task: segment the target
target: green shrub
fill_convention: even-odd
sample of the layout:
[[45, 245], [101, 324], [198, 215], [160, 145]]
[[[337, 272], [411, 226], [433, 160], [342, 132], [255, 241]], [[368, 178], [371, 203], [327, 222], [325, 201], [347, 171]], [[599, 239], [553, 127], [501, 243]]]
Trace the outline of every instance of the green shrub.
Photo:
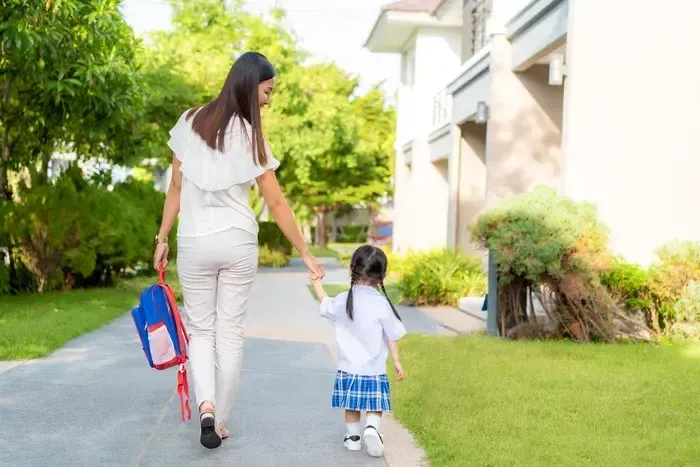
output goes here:
[[112, 191], [85, 180], [77, 169], [70, 168], [50, 184], [33, 186], [31, 190], [21, 186], [16, 200], [4, 208], [3, 223], [15, 253], [14, 257], [23, 263], [36, 278], [39, 291], [78, 286], [108, 285], [112, 283], [114, 274], [138, 266], [150, 267], [153, 250], [153, 236], [159, 227], [164, 196], [147, 182], [130, 181], [119, 185]]
[[608, 290], [615, 299], [623, 303], [631, 310], [646, 312], [653, 304], [653, 300], [650, 280], [648, 272], [644, 268], [637, 264], [628, 263], [622, 259], [618, 259], [612, 263], [610, 268], [602, 272], [601, 277], [601, 282]]
[[263, 245], [259, 247], [258, 265], [261, 267], [271, 267], [275, 268], [287, 266], [288, 262], [288, 257], [283, 252], [276, 250], [271, 250], [267, 245]]
[[292, 253], [293, 247], [291, 243], [284, 235], [275, 222], [260, 222], [259, 225], [258, 242], [260, 246], [267, 246], [270, 250], [282, 252], [286, 256], [290, 256]]
[[336, 243], [365, 243], [367, 240], [367, 226], [346, 226], [342, 228], [342, 234], [337, 236]]
[[90, 215], [89, 207], [91, 202], [89, 195], [77, 188], [71, 175], [67, 174], [58, 178], [55, 184], [22, 189], [17, 200], [3, 208], [3, 223], [17, 256], [37, 278], [39, 292], [61, 287], [64, 278], [62, 270], [64, 266], [88, 275], [95, 269], [96, 253], [91, 241], [95, 240], [97, 219]]
[[652, 291], [655, 297], [661, 321], [661, 328], [672, 326], [676, 315], [676, 303], [683, 294], [689, 283], [693, 281], [700, 281], [700, 242], [679, 242], [675, 241], [667, 244], [657, 250], [658, 261], [650, 266], [649, 273], [651, 280]]
[[674, 314], [675, 320], [670, 329], [670, 334], [673, 338], [681, 340], [696, 340], [700, 339], [700, 282], [695, 281], [691, 281], [684, 289], [681, 296], [674, 305]]
[[596, 207], [589, 203], [579, 203], [569, 198], [561, 196], [553, 188], [538, 187], [534, 190], [506, 200], [480, 216], [472, 230], [473, 238], [493, 253], [497, 265], [499, 289], [499, 324], [501, 336], [516, 325], [529, 322], [527, 299], [529, 292], [538, 296], [540, 303], [547, 304], [545, 310], [558, 327], [560, 333], [579, 340], [601, 339], [612, 342], [615, 338], [612, 315], [612, 302], [608, 293], [600, 284], [599, 275], [609, 264], [610, 256], [607, 250], [608, 230], [598, 220]]
[[481, 260], [453, 250], [437, 250], [428, 252], [410, 254], [404, 259], [403, 272], [398, 284], [402, 299], [409, 303], [417, 305], [446, 305], [455, 306], [460, 298], [465, 296], [482, 295], [486, 289], [486, 276], [482, 271]]

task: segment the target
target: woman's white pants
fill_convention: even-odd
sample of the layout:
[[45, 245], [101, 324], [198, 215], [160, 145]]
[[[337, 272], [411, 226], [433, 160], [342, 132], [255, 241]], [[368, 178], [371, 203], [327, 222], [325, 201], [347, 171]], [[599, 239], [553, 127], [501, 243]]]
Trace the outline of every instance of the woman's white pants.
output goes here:
[[239, 383], [243, 351], [243, 335], [248, 301], [257, 268], [258, 252], [257, 239], [255, 235], [240, 229], [233, 229], [201, 237], [178, 238], [177, 266], [184, 299], [185, 325], [190, 338], [189, 354], [194, 390], [198, 406], [208, 400], [214, 404], [218, 425], [222, 426], [229, 418]]

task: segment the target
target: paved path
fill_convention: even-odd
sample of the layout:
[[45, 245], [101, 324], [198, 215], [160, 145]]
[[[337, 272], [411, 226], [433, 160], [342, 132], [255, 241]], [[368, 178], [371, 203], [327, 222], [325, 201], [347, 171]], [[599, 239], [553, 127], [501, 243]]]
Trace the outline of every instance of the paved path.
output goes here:
[[[383, 425], [387, 441], [386, 459], [371, 459], [363, 452], [347, 452], [342, 446], [344, 427], [341, 414], [329, 407], [334, 371], [333, 350], [328, 323], [318, 317], [316, 304], [306, 288], [305, 274], [299, 264], [280, 270], [261, 270], [256, 281], [249, 313], [241, 387], [230, 426], [232, 436], [217, 450], [207, 451], [198, 444], [198, 425], [194, 422], [180, 423], [178, 402], [173, 393], [175, 381], [175, 371], [157, 372], [147, 367], [134, 331], [133, 324], [128, 316], [74, 341], [48, 358], [19, 365], [0, 374], [0, 465], [25, 466], [232, 466], [391, 466], [411, 467], [425, 464], [410, 435], [389, 417]], [[404, 319], [410, 332], [433, 333], [444, 331], [435, 321], [416, 309], [403, 309]], [[347, 275], [342, 269], [329, 267], [329, 281], [344, 281]]]

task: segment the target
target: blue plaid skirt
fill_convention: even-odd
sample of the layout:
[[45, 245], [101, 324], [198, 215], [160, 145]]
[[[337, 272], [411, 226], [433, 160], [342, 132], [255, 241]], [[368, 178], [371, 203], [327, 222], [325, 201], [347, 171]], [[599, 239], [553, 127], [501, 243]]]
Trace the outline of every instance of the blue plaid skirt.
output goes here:
[[336, 375], [332, 400], [332, 407], [355, 411], [391, 412], [390, 389], [389, 381], [386, 374], [369, 376], [351, 374], [338, 370]]

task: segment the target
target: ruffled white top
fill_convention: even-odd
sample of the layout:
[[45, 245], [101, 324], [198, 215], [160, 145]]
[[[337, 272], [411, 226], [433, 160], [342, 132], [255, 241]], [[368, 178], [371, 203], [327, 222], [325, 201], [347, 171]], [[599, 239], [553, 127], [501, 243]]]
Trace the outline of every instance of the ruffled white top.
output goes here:
[[386, 373], [386, 364], [389, 351], [387, 343], [397, 341], [406, 334], [406, 330], [401, 321], [394, 315], [387, 298], [372, 287], [364, 286], [354, 286], [353, 291], [353, 320], [349, 319], [346, 313], [347, 292], [342, 293], [333, 298], [325, 297], [320, 305], [320, 312], [321, 316], [333, 322], [338, 349], [338, 369], [351, 374], [372, 376]]
[[258, 226], [255, 215], [249, 205], [249, 194], [251, 185], [255, 182], [255, 178], [261, 175], [267, 170], [276, 170], [280, 164], [273, 156], [266, 141], [267, 163], [263, 167], [253, 162], [251, 125], [244, 120], [244, 129], [237, 117], [232, 118], [226, 133], [226, 138], [223, 152], [211, 148], [192, 128], [192, 117], [188, 121], [186, 111], [171, 130], [168, 144], [181, 164], [180, 170], [183, 176], [180, 204], [179, 237], [201, 237], [234, 228], [242, 229], [258, 236]]

